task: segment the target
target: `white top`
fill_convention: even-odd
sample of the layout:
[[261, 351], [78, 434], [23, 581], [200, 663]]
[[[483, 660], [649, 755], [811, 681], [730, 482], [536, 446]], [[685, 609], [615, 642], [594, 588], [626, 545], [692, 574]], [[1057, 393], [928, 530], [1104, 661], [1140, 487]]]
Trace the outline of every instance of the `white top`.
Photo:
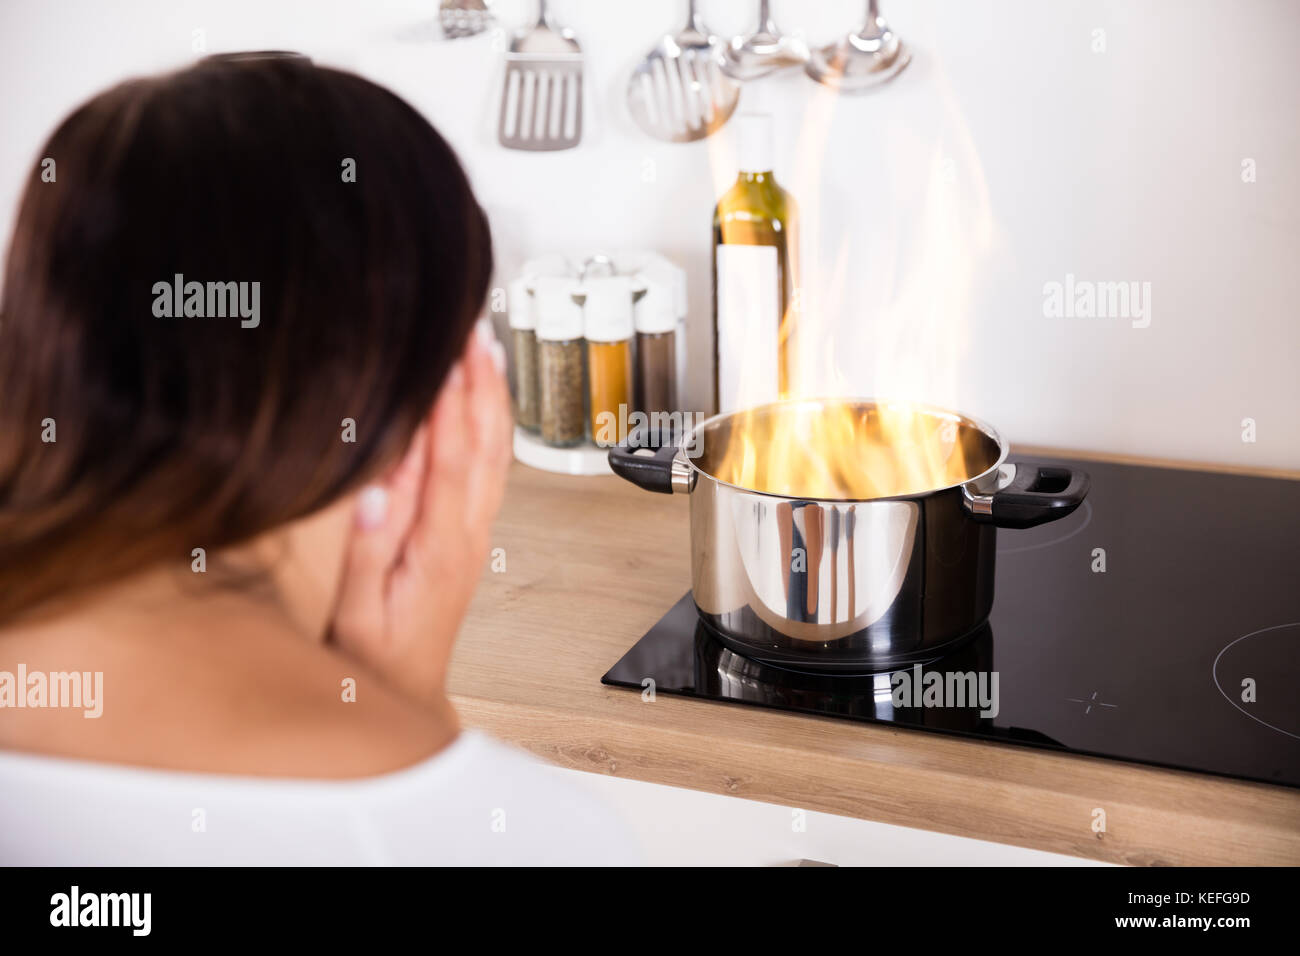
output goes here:
[[640, 279], [645, 287], [644, 293], [635, 305], [635, 328], [637, 332], [649, 334], [660, 334], [676, 331], [677, 321], [673, 299], [673, 289], [665, 283], [653, 278]]
[[672, 288], [672, 305], [675, 315], [679, 319], [685, 318], [688, 310], [687, 291], [687, 278], [685, 270], [657, 252], [638, 251], [616, 253], [615, 263], [619, 273], [632, 275], [639, 280], [652, 280]]
[[583, 338], [583, 308], [572, 298], [579, 290], [578, 280], [573, 277], [539, 277], [533, 281], [533, 293], [536, 321], [536, 333], [539, 339], [554, 341], [569, 341]]
[[518, 278], [508, 283], [508, 323], [510, 328], [520, 330], [536, 330], [536, 318], [532, 300], [532, 296], [527, 278]]
[[438, 755], [403, 770], [359, 780], [317, 781], [166, 771], [0, 751], [0, 865], [616, 865], [641, 863], [641, 852], [625, 823], [593, 796], [533, 757], [478, 732], [466, 731]]
[[580, 292], [586, 297], [583, 305], [584, 327], [584, 337], [591, 341], [605, 343], [626, 341], [631, 338], [633, 331], [633, 280], [626, 276], [610, 276], [588, 279]]

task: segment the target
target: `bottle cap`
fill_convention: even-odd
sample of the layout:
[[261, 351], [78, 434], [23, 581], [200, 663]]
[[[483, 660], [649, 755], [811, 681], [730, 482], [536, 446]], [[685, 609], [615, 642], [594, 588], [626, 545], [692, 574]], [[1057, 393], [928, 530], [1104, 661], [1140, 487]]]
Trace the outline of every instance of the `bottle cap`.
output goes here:
[[510, 328], [521, 330], [532, 330], [536, 328], [536, 318], [534, 304], [527, 279], [520, 277], [508, 283], [508, 320]]
[[616, 342], [628, 340], [632, 335], [634, 326], [633, 313], [633, 291], [631, 278], [627, 276], [608, 276], [588, 279], [581, 290], [586, 296], [583, 308], [585, 337], [590, 341], [603, 342]]
[[772, 116], [767, 113], [742, 113], [739, 118], [738, 135], [739, 143], [738, 147], [739, 171], [746, 173], [758, 173], [771, 172], [773, 168], [773, 131]]
[[638, 333], [658, 334], [676, 331], [677, 318], [672, 287], [666, 283], [643, 275], [640, 280], [645, 285], [645, 292], [635, 304], [635, 328]]
[[579, 289], [578, 279], [567, 277], [539, 277], [533, 281], [533, 297], [536, 319], [536, 330], [538, 338], [553, 341], [568, 341], [583, 338], [583, 309], [572, 297]]

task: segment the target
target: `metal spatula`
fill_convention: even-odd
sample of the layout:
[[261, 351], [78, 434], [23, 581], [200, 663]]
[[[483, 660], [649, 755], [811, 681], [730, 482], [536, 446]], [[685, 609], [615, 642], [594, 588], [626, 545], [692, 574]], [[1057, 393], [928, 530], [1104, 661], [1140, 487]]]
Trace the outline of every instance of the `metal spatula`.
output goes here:
[[464, 38], [482, 33], [493, 25], [494, 21], [492, 15], [483, 0], [441, 0], [439, 18], [444, 37], [449, 40]]
[[722, 45], [703, 25], [697, 13], [695, 0], [689, 0], [687, 25], [678, 34], [664, 36], [632, 74], [627, 91], [627, 101], [632, 118], [648, 135], [675, 142], [689, 142], [706, 137], [722, 126], [734, 111], [739, 95], [739, 86], [718, 68]]
[[550, 18], [546, 0], [539, 0], [538, 20], [534, 26], [516, 33], [506, 54], [506, 70], [498, 132], [499, 143], [506, 148], [535, 151], [561, 150], [577, 146], [582, 135], [582, 87], [583, 59], [580, 47], [571, 30], [556, 25]]

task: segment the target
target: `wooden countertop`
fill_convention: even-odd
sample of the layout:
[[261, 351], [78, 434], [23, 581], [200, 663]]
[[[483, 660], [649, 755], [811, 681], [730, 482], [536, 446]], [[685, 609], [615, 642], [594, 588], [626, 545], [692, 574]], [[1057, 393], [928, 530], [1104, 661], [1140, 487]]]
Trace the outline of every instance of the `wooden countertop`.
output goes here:
[[[689, 520], [684, 497], [649, 494], [613, 477], [581, 478], [553, 475], [515, 464], [493, 544], [505, 550], [506, 571], [485, 574], [456, 648], [449, 689], [464, 721], [566, 767], [1126, 864], [1300, 864], [1300, 790], [875, 725], [660, 695], [646, 703], [636, 691], [603, 686], [599, 679], [689, 588]], [[1093, 809], [1106, 810], [1106, 833], [1092, 832]], [[1039, 449], [1037, 453], [1083, 456]]]

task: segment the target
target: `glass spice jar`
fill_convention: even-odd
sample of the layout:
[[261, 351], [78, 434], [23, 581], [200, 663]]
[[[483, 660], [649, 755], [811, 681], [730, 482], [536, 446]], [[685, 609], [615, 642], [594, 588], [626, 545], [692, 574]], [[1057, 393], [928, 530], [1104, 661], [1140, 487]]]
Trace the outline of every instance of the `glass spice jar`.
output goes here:
[[540, 403], [538, 349], [536, 333], [536, 318], [532, 294], [526, 279], [521, 278], [510, 282], [508, 291], [509, 325], [511, 331], [514, 361], [515, 399], [514, 406], [517, 425], [527, 430], [537, 432], [540, 426]]
[[539, 432], [543, 441], [557, 447], [572, 447], [583, 442], [586, 431], [583, 320], [582, 307], [572, 298], [578, 290], [577, 279], [565, 277], [538, 277], [533, 284], [538, 355], [539, 403]]
[[677, 406], [677, 345], [676, 336], [677, 320], [672, 287], [654, 279], [642, 278], [646, 291], [636, 302], [634, 310], [634, 324], [636, 332], [636, 407], [648, 416], [676, 411]]
[[632, 347], [633, 329], [633, 281], [624, 275], [588, 279], [583, 286], [584, 333], [588, 344], [588, 377], [591, 438], [599, 447], [618, 445], [625, 438], [626, 426], [634, 402]]

